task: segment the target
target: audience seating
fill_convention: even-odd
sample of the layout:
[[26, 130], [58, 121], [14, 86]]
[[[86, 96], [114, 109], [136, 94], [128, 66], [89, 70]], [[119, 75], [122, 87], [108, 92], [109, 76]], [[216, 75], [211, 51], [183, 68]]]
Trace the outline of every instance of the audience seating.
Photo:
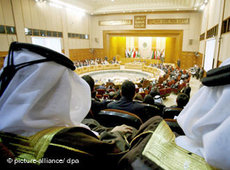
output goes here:
[[134, 127], [137, 129], [138, 129], [143, 122], [142, 121], [138, 116], [132, 113], [126, 111], [115, 109], [104, 109], [106, 110], [101, 110], [96, 116], [95, 114], [95, 119], [102, 125], [108, 127], [113, 127], [124, 124]]
[[141, 95], [144, 100], [145, 94], [146, 96], [145, 92], [140, 92], [139, 94]]
[[154, 116], [162, 116], [162, 112], [161, 111], [157, 106], [143, 103], [141, 104], [145, 106], [144, 107], [143, 114], [145, 114], [145, 120], [143, 120], [143, 122], [149, 119], [150, 118], [152, 118]]
[[103, 96], [100, 94], [96, 94], [96, 98], [101, 99]]
[[161, 97], [163, 97], [166, 93], [166, 89], [160, 89], [159, 92]]
[[108, 92], [114, 92], [116, 90], [112, 89], [109, 89]]
[[103, 97], [104, 99], [108, 99], [109, 97], [109, 95], [108, 94], [104, 94]]
[[181, 91], [177, 88], [172, 88], [171, 91], [175, 94], [177, 94]]
[[174, 134], [177, 136], [181, 135], [185, 135], [183, 130], [181, 128], [177, 122], [177, 120], [175, 119], [164, 119], [169, 126], [173, 132], [177, 132]]
[[104, 89], [97, 89], [97, 91], [96, 89], [97, 93], [103, 96], [106, 90]]
[[166, 88], [166, 95], [169, 96], [171, 92], [171, 88]]
[[161, 114], [163, 113], [163, 110], [166, 106], [165, 105], [161, 103], [155, 102], [154, 105], [155, 106], [159, 109]]
[[179, 115], [179, 114], [182, 110], [182, 108], [176, 108], [170, 107], [166, 107], [163, 112], [163, 118], [166, 119], [164, 118], [169, 118], [173, 119], [174, 117]]
[[171, 88], [162, 88], [164, 89], [160, 89], [159, 92], [161, 97], [164, 98], [165, 98], [170, 95], [171, 91], [172, 91]]

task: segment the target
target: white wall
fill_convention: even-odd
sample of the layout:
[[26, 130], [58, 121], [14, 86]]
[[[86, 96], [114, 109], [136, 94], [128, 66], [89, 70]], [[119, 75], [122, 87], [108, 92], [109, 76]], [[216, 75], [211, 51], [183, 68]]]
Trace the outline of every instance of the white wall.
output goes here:
[[[198, 51], [199, 49], [199, 40], [201, 21], [201, 13], [197, 13], [193, 12], [195, 13], [168, 13], [150, 14], [146, 14], [146, 18], [146, 19], [167, 18], [189, 18], [191, 23], [187, 24], [180, 24], [182, 25], [177, 24], [173, 25], [174, 24], [166, 25], [146, 25], [146, 29], [153, 30], [182, 30], [184, 31], [183, 36], [183, 45], [182, 50], [185, 51]], [[103, 48], [103, 31], [106, 30], [134, 30], [134, 26], [132, 25], [118, 26], [100, 26], [99, 27], [98, 22], [104, 20], [113, 20], [130, 19], [134, 20], [134, 15], [107, 15], [103, 16], [92, 16], [92, 24], [90, 32], [91, 34], [91, 47], [94, 48]], [[192, 39], [192, 45], [188, 44], [190, 39]], [[98, 44], [95, 40], [95, 38], [99, 40]]]
[[85, 34], [89, 34], [89, 20], [90, 16], [88, 14], [82, 15], [78, 11], [71, 10], [64, 8], [57, 8], [48, 4], [50, 3], [37, 3], [33, 0], [0, 0], [0, 25], [4, 25], [15, 26], [17, 31], [19, 31], [20, 35], [14, 35], [0, 34], [0, 51], [8, 51], [10, 43], [13, 41], [21, 41], [31, 43], [31, 36], [25, 36], [24, 32], [24, 28], [38, 29], [45, 30], [54, 31], [58, 31], [63, 33], [62, 43], [62, 47], [66, 52], [70, 49], [76, 49], [89, 48], [89, 40], [82, 39], [68, 38], [67, 34], [70, 33]]
[[[203, 12], [202, 16], [201, 29], [200, 34], [202, 34], [210, 29], [214, 26], [218, 24], [219, 24], [219, 30], [218, 35], [214, 38], [216, 38], [215, 55], [214, 57], [215, 61], [214, 67], [217, 67], [217, 63], [218, 61], [222, 62], [228, 58], [230, 58], [230, 43], [229, 45], [230, 39], [230, 32], [225, 33], [221, 34], [220, 26], [222, 25], [222, 21], [227, 18], [230, 17], [230, 0], [209, 0], [209, 2]], [[199, 50], [200, 53], [205, 54], [205, 48], [207, 39], [202, 41], [200, 41]], [[225, 8], [224, 5], [224, 1], [225, 3]]]

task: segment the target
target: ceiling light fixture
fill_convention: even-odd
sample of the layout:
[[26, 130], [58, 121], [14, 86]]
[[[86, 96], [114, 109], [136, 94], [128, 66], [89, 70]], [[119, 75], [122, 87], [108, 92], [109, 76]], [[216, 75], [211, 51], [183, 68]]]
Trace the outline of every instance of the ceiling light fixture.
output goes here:
[[50, 5], [57, 8], [62, 8], [64, 7], [58, 4], [52, 3], [54, 2], [49, 2], [49, 6]]
[[38, 3], [38, 2], [42, 3], [43, 2], [47, 2], [47, 0], [33, 0]]
[[71, 5], [67, 3], [63, 2], [59, 0], [50, 0], [50, 2], [56, 5], [61, 6], [66, 8], [71, 9], [76, 11], [85, 13], [86, 11], [83, 9], [77, 7], [73, 5]]

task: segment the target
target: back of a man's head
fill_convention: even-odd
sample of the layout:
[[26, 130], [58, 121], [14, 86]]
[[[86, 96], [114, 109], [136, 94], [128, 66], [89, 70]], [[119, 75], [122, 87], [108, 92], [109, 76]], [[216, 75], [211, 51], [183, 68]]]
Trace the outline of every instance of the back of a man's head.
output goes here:
[[83, 77], [82, 75], [82, 79], [84, 79], [89, 85], [91, 90], [91, 94], [94, 90], [94, 87], [95, 83], [93, 78], [92, 77], [88, 75], [84, 75]]
[[130, 99], [132, 100], [135, 95], [135, 84], [131, 81], [128, 80], [124, 81], [121, 88], [121, 92], [122, 96], [127, 97], [125, 98]]
[[184, 108], [184, 106], [188, 103], [189, 99], [188, 95], [187, 95], [183, 93], [179, 93], [177, 96], [176, 102], [177, 102], [178, 107], [183, 108]]
[[153, 97], [157, 96], [155, 95], [160, 95], [159, 90], [157, 88], [153, 88], [152, 90], [151, 88], [150, 95]]

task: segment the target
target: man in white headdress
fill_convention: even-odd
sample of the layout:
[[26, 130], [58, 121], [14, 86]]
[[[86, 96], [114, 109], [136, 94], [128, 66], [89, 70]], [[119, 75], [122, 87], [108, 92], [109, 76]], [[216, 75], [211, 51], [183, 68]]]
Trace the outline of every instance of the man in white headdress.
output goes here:
[[192, 98], [180, 114], [177, 119], [178, 122], [185, 134], [185, 136], [180, 136], [176, 138], [176, 144], [184, 148], [205, 158], [207, 162], [215, 167], [223, 169], [230, 169], [230, 159], [229, 155], [230, 151], [230, 108], [229, 104], [230, 98], [230, 58], [221, 64], [219, 68], [207, 72], [207, 77], [202, 80], [204, 85]]
[[[32, 61], [43, 60], [47, 59], [48, 61], [45, 61], [20, 68], [9, 83], [0, 99], [0, 130], [2, 131], [9, 132], [25, 136], [29, 136], [46, 128], [57, 126], [64, 126], [68, 127], [75, 126], [83, 126], [81, 122], [88, 112], [90, 107], [90, 90], [88, 85], [70, 69], [53, 61], [50, 59], [29, 50], [22, 48], [23, 49], [13, 51], [13, 61], [10, 65], [14, 64], [16, 68], [21, 66], [16, 66], [23, 63], [27, 63]], [[52, 53], [54, 60], [60, 58], [61, 54], [56, 53]], [[12, 60], [9, 56], [5, 61], [4, 68], [8, 65], [8, 60]], [[66, 60], [68, 59], [62, 56]], [[37, 50], [42, 50], [38, 48]]]
[[228, 59], [218, 68], [208, 71], [206, 77], [202, 79], [203, 87], [191, 98], [189, 102], [178, 116], [177, 121], [181, 128], [182, 128], [185, 135], [176, 137], [165, 121], [161, 121], [155, 130], [151, 131], [151, 135], [149, 135], [149, 140], [139, 140], [139, 144], [134, 145], [127, 154], [124, 155], [120, 161], [120, 167], [130, 167], [126, 169], [133, 169], [137, 168], [142, 169], [159, 169], [159, 167], [163, 169], [204, 169], [209, 170], [218, 168], [219, 169], [230, 169], [230, 159], [229, 155], [230, 151], [230, 108], [229, 104], [230, 96], [230, 59]]
[[[61, 54], [41, 46], [14, 42], [11, 46], [0, 75], [0, 139], [15, 155], [14, 164], [16, 159], [31, 160], [41, 161], [44, 156], [51, 158], [59, 158], [63, 160], [67, 157], [73, 156], [81, 161], [79, 166], [85, 168], [100, 165], [103, 158], [107, 160], [109, 166], [111, 160], [107, 157], [107, 153], [119, 153], [121, 148], [117, 146], [115, 141], [111, 142], [102, 141], [87, 126], [81, 123], [88, 113], [91, 106], [91, 95], [89, 85], [73, 71], [75, 68], [73, 62]], [[118, 131], [124, 133], [133, 131], [127, 126], [124, 125], [113, 128], [111, 132], [115, 133]], [[86, 164], [89, 157], [92, 164]], [[59, 150], [62, 154], [59, 156]]]

